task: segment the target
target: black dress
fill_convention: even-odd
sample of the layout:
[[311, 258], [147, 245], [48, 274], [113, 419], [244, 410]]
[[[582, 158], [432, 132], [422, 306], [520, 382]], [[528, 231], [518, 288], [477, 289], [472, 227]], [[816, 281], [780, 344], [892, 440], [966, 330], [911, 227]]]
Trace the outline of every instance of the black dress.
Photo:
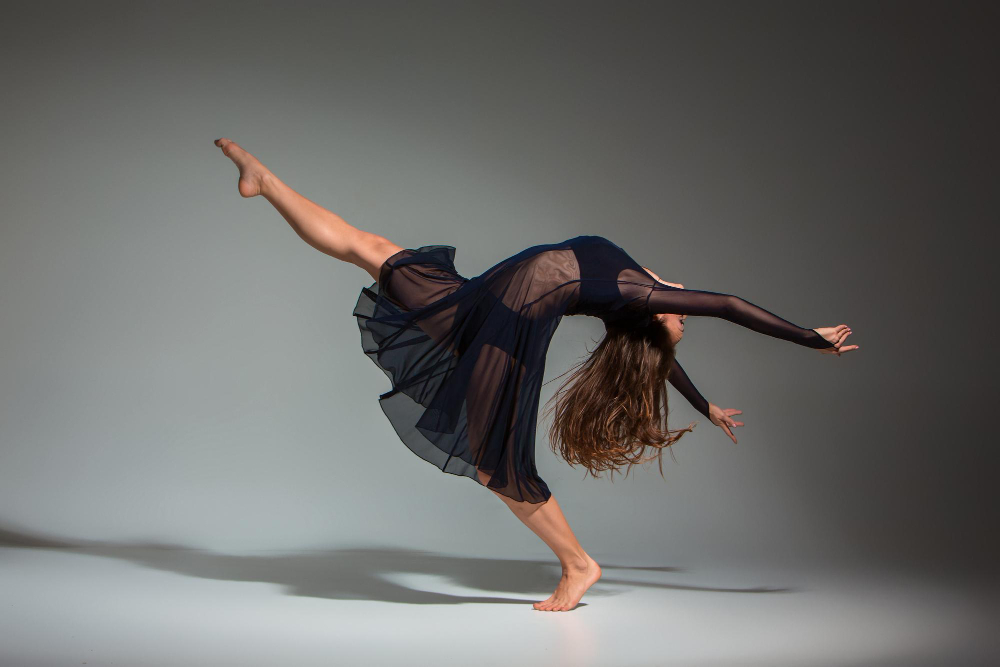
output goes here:
[[[552, 494], [535, 467], [535, 434], [545, 356], [552, 337], [563, 315], [587, 315], [601, 318], [606, 324], [648, 326], [654, 313], [668, 313], [720, 317], [753, 330], [815, 349], [834, 347], [812, 329], [799, 327], [734, 295], [676, 288], [657, 281], [620, 247], [601, 236], [579, 236], [562, 242], [529, 247], [473, 278], [462, 277], [454, 266], [455, 246], [432, 245], [399, 250], [382, 264], [377, 282], [362, 290], [353, 314], [357, 317], [363, 350], [389, 378], [392, 388], [379, 396], [380, 406], [404, 444], [419, 456], [445, 472], [468, 477], [516, 501], [545, 502]], [[702, 415], [708, 416], [708, 404], [675, 360], [668, 379]]]

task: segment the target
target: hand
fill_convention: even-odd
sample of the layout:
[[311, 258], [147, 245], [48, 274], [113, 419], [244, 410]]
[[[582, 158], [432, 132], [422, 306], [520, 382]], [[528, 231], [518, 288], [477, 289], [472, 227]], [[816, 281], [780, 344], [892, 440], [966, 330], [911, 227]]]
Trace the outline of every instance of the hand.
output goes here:
[[835, 354], [839, 356], [844, 352], [859, 349], [858, 345], [843, 346], [843, 341], [853, 332], [847, 324], [842, 324], [834, 327], [826, 327], [813, 329], [826, 340], [831, 343], [835, 344], [836, 347], [832, 348], [820, 349], [820, 352], [828, 354]]
[[736, 445], [737, 440], [730, 429], [739, 426], [744, 426], [743, 422], [733, 420], [731, 415], [742, 414], [741, 410], [729, 408], [723, 409], [714, 404], [709, 403], [709, 417], [712, 422], [724, 430]]
[[683, 284], [678, 283], [674, 283], [667, 281], [662, 280], [659, 276], [647, 267], [642, 267], [645, 271], [651, 275], [654, 279], [661, 283], [669, 285], [680, 289], [684, 288]]

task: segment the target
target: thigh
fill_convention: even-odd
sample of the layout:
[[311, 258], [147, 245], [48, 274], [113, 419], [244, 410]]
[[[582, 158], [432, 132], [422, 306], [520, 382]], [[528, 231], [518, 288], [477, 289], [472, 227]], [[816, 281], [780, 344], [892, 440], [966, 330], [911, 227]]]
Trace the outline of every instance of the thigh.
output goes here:
[[[482, 481], [484, 472], [491, 479], [497, 461], [490, 459], [498, 455], [498, 451], [485, 451], [492, 445], [498, 449], [512, 446], [511, 438], [515, 435], [508, 428], [517, 421], [517, 392], [510, 392], [510, 387], [521, 387], [525, 373], [525, 366], [502, 349], [491, 344], [483, 344], [478, 353], [466, 395], [466, 407], [469, 447]], [[495, 441], [499, 434], [504, 439], [503, 445]]]

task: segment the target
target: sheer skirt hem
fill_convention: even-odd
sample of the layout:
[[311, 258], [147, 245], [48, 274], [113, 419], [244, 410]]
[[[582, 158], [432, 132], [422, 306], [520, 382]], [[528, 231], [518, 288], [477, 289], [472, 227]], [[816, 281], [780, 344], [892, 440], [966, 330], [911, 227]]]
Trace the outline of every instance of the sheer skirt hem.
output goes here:
[[[379, 406], [406, 448], [444, 473], [466, 477], [495, 492], [516, 501], [535, 504], [547, 501], [552, 493], [519, 451], [508, 450], [511, 440], [498, 449], [499, 440], [477, 447], [469, 441], [468, 399], [475, 393], [469, 387], [475, 360], [483, 358], [480, 347], [465, 332], [478, 332], [483, 290], [458, 274], [451, 263], [453, 246], [425, 246], [419, 249], [404, 249], [389, 257], [380, 269], [378, 280], [362, 290], [353, 312], [358, 322], [363, 351], [388, 378], [392, 387], [378, 397]], [[412, 288], [433, 290], [433, 297], [415, 298]], [[527, 442], [523, 437], [517, 439], [517, 447], [534, 446], [534, 441]], [[510, 424], [498, 423], [490, 426], [494, 434]], [[441, 325], [441, 313], [450, 313], [446, 328]]]

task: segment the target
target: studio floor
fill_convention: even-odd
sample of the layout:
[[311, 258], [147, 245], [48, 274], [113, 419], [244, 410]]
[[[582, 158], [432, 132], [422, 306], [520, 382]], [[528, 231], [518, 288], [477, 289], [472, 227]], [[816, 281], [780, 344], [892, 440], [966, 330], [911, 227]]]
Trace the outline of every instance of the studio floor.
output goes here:
[[559, 576], [551, 561], [481, 558], [384, 547], [288, 553], [262, 552], [231, 554], [194, 550], [118, 546], [114, 547], [0, 547], [0, 663], [5, 667], [81, 665], [173, 666], [452, 665], [766, 665], [949, 666], [998, 664], [996, 587], [927, 580], [888, 573], [766, 572], [746, 568], [706, 569], [691, 564], [659, 565], [603, 561], [604, 576], [573, 612], [536, 612], [530, 604], [549, 595]]

